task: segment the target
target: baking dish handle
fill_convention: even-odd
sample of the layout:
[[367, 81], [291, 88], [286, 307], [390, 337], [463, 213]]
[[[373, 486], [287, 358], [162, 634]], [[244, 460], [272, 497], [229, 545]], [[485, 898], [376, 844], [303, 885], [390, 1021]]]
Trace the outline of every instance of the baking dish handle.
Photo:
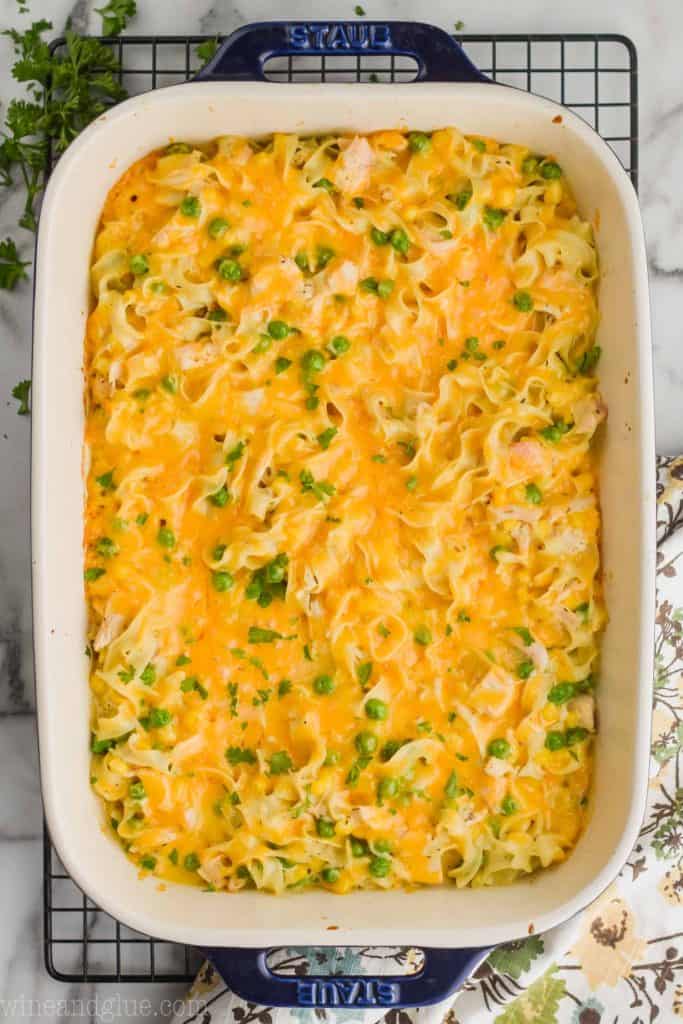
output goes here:
[[439, 1003], [460, 988], [490, 952], [490, 948], [451, 949], [423, 948], [424, 960], [422, 968], [416, 974], [371, 976], [322, 975], [288, 976], [274, 973], [267, 965], [268, 950], [236, 948], [205, 949], [207, 955], [231, 990], [244, 999], [264, 1006], [322, 1008], [420, 1007]]
[[458, 42], [444, 30], [426, 23], [402, 21], [359, 21], [294, 22], [276, 21], [250, 24], [238, 29], [223, 41], [214, 56], [195, 76], [194, 81], [265, 81], [264, 65], [270, 58], [296, 56], [340, 57], [344, 55], [355, 56], [412, 57], [417, 64], [416, 82], [490, 82], [471, 62]]

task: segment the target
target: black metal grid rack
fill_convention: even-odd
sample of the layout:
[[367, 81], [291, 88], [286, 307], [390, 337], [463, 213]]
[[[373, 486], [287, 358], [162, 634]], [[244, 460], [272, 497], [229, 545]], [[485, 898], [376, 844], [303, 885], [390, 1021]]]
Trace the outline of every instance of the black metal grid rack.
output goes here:
[[[496, 82], [520, 88], [562, 103], [589, 123], [609, 143], [637, 188], [638, 180], [638, 123], [637, 60], [634, 45], [623, 35], [516, 35], [469, 35], [457, 37], [474, 63]], [[141, 935], [121, 925], [91, 902], [72, 881], [53, 850], [46, 831], [44, 847], [44, 951], [47, 970], [56, 980], [101, 982], [148, 981], [178, 982], [193, 979], [200, 961], [196, 951]], [[101, 40], [112, 47], [119, 57], [121, 82], [131, 95], [182, 82], [192, 77], [202, 64], [196, 48], [207, 36], [169, 37], [140, 36]], [[272, 81], [373, 82], [411, 81], [415, 76], [415, 63], [409, 58], [389, 56], [340, 56], [330, 57], [293, 56], [274, 58], [265, 65], [265, 76]], [[59, 39], [52, 46], [57, 50], [65, 43]]]

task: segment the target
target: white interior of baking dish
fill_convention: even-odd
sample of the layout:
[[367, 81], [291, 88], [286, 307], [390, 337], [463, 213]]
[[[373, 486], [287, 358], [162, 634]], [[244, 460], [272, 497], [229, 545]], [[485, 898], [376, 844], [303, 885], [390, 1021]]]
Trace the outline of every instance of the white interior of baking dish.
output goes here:
[[[642, 815], [647, 782], [653, 619], [654, 529], [654, 454], [650, 338], [645, 256], [638, 206], [630, 182], [608, 147], [583, 122], [553, 104], [509, 88], [479, 84], [334, 86], [218, 83], [182, 85], [132, 99], [103, 116], [72, 145], [54, 172], [45, 197], [38, 243], [33, 382], [33, 562], [35, 649], [41, 768], [45, 808], [52, 839], [68, 871], [95, 902], [132, 928], [173, 940], [213, 946], [348, 943], [460, 947], [489, 944], [546, 929], [580, 909], [612, 880], [635, 840]], [[509, 887], [483, 890], [427, 889], [414, 892], [360, 893], [339, 897], [319, 890], [282, 898], [256, 892], [207, 895], [180, 885], [161, 891], [155, 878], [143, 878], [101, 827], [101, 809], [89, 786], [89, 702], [83, 583], [82, 523], [83, 337], [89, 302], [89, 265], [97, 220], [108, 190], [131, 162], [172, 139], [204, 140], [230, 133], [361, 131], [399, 127], [427, 130], [448, 125], [554, 154], [571, 180], [584, 217], [599, 215], [598, 241], [602, 266], [600, 379], [610, 412], [602, 452], [601, 498], [604, 521], [604, 567], [610, 622], [604, 637], [599, 703], [600, 727], [591, 821], [572, 856], [562, 865]]]

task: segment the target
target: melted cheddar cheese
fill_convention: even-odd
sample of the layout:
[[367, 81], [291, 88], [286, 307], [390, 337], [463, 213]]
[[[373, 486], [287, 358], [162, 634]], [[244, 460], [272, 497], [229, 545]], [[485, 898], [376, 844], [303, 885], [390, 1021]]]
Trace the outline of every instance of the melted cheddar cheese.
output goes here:
[[360, 887], [503, 883], [567, 857], [582, 827], [590, 780], [597, 636], [605, 619], [599, 581], [599, 510], [591, 438], [605, 413], [594, 380], [597, 260], [591, 227], [580, 216], [561, 169], [552, 158], [448, 128], [428, 134], [385, 131], [366, 136], [223, 138], [206, 145], [173, 144], [131, 166], [107, 197], [95, 243], [86, 345], [88, 463], [85, 573], [90, 622], [93, 782], [115, 835], [140, 868], [161, 878], [234, 891], [250, 886], [280, 893], [317, 883], [339, 893]]

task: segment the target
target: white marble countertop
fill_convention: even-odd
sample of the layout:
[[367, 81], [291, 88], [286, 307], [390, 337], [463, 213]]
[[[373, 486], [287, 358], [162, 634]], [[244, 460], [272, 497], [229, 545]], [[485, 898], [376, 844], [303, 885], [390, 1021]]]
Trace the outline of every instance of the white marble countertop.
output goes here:
[[[11, 390], [16, 381], [30, 376], [30, 286], [24, 283], [11, 294], [0, 292], [0, 570], [2, 581], [0, 612], [0, 902], [4, 918], [0, 930], [0, 1012], [10, 1018], [56, 1020], [71, 1015], [103, 1020], [141, 1020], [155, 1014], [163, 1020], [169, 1011], [160, 1001], [180, 996], [183, 987], [159, 985], [63, 985], [48, 978], [42, 962], [42, 830], [33, 713], [29, 577], [29, 418], [17, 416]], [[420, 0], [362, 0], [369, 18], [419, 18], [453, 31], [456, 18], [465, 22], [464, 32], [611, 32], [627, 34], [635, 41], [639, 54], [641, 197], [647, 237], [652, 296], [658, 451], [668, 453], [683, 451], [683, 344], [676, 311], [683, 303], [683, 229], [683, 113], [679, 33], [683, 33], [683, 6], [679, 0], [572, 0], [571, 4], [553, 5], [537, 0]], [[331, 4], [328, 0], [234, 0], [230, 3], [200, 0], [137, 0], [140, 12], [129, 28], [130, 33], [227, 33], [245, 22], [276, 18], [354, 18], [354, 1]], [[62, 31], [69, 16], [80, 31], [99, 31], [100, 20], [89, 0], [30, 0], [30, 15], [20, 15], [16, 0], [0, 0], [0, 29], [28, 24], [30, 18], [50, 18], [56, 34]], [[19, 195], [0, 191], [0, 239], [10, 233], [29, 254], [33, 238], [16, 227]], [[53, 1006], [28, 1007], [27, 1000], [83, 1000], [116, 996], [117, 991], [129, 1004]], [[9, 40], [0, 39], [0, 94], [5, 101], [17, 91], [8, 73], [10, 53]], [[150, 999], [149, 1006], [133, 1000]]]

